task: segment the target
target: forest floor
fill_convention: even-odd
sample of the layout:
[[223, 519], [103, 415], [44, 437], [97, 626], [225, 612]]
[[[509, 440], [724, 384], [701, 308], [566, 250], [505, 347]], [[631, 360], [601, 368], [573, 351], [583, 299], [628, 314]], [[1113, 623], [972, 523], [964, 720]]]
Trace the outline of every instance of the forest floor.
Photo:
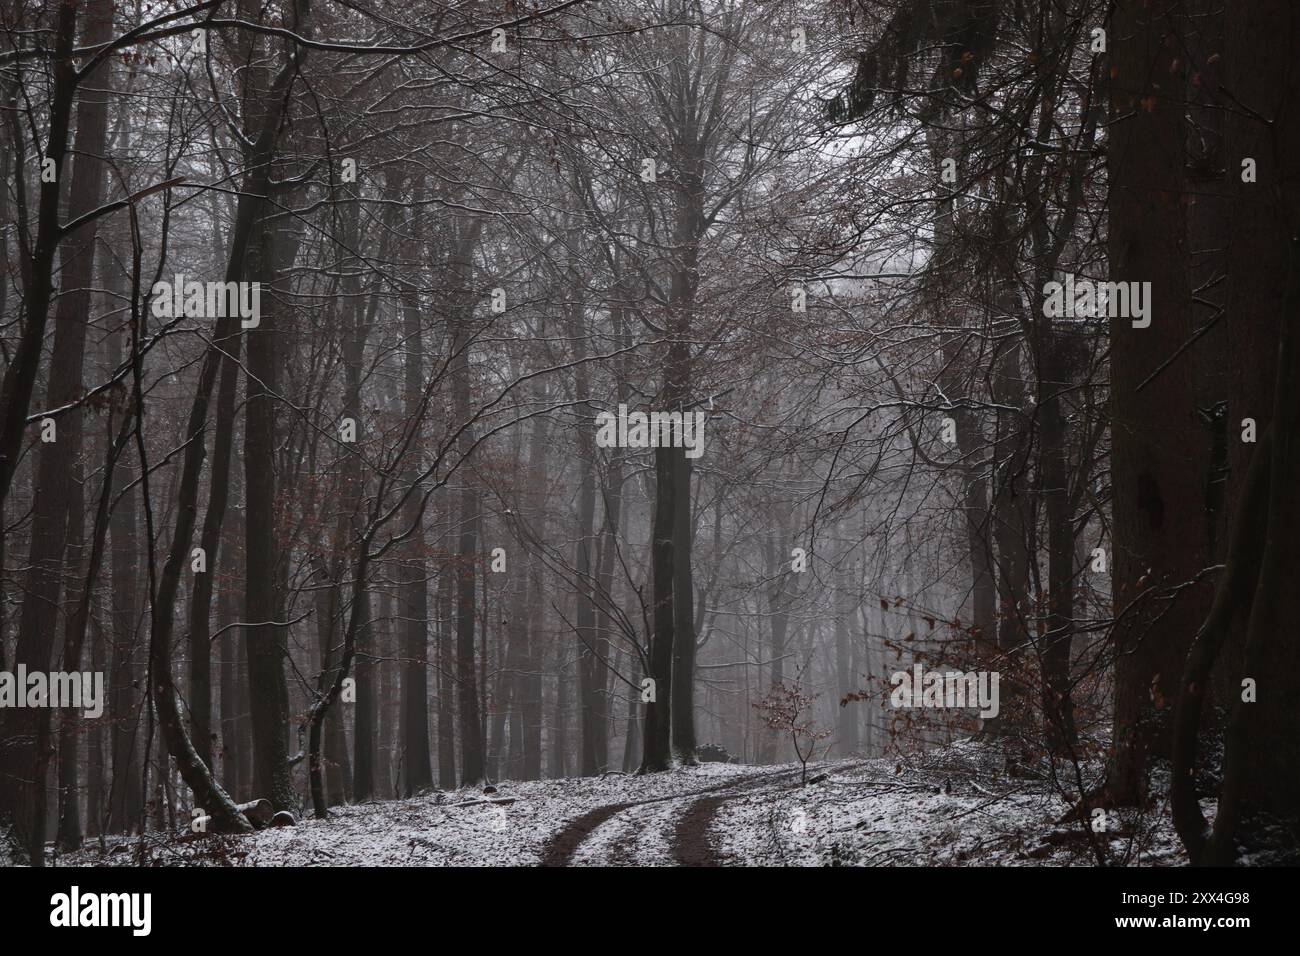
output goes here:
[[979, 741], [964, 741], [907, 757], [821, 761], [809, 766], [809, 785], [801, 786], [799, 764], [767, 767], [709, 763], [641, 777], [610, 774], [603, 777], [499, 783], [493, 795], [470, 789], [332, 809], [329, 820], [303, 819], [297, 826], [265, 830], [243, 837], [153, 835], [102, 851], [95, 845], [56, 861], [64, 865], [374, 865], [378, 866], [499, 865], [704, 865], [1095, 865], [1099, 847], [1113, 860], [1142, 865], [1180, 865], [1186, 861], [1163, 805], [1140, 816], [1111, 814], [1106, 833], [1090, 832], [1070, 817], [1070, 804], [1049, 780], [1006, 775], [1000, 753]]

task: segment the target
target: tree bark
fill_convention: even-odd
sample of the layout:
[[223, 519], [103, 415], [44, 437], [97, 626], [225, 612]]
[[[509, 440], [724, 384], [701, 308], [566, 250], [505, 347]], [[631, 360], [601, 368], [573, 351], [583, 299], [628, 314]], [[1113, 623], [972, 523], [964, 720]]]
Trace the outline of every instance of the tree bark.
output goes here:
[[250, 266], [250, 273], [263, 275], [268, 294], [262, 297], [261, 324], [247, 332], [247, 374], [244, 445], [245, 517], [245, 641], [248, 657], [254, 760], [254, 783], [257, 794], [270, 800], [275, 811], [295, 809], [297, 803], [288, 761], [288, 692], [284, 670], [287, 647], [286, 629], [274, 623], [284, 618], [276, 585], [280, 552], [277, 531], [275, 466], [277, 385], [277, 323], [283, 319], [273, 287], [280, 264], [276, 255], [284, 255], [286, 264], [292, 263], [292, 251], [280, 249], [271, 219], [263, 220], [257, 254], [260, 268]]
[[[421, 496], [411, 493], [405, 506], [403, 520], [414, 532], [401, 565], [401, 707], [402, 765], [406, 796], [430, 787], [433, 783], [429, 728], [428, 691], [428, 645], [429, 623], [428, 588]], [[404, 376], [406, 416], [408, 423], [417, 423], [423, 418], [424, 364], [423, 338], [418, 302], [412, 295], [403, 303], [405, 351]], [[420, 469], [413, 451], [423, 446], [417, 439], [408, 455], [407, 480], [412, 482]]]
[[[1293, 156], [1300, 145], [1300, 127], [1290, 115], [1300, 84], [1291, 64], [1298, 12], [1290, 4], [1269, 0], [1247, 18], [1227, 16], [1224, 87], [1241, 107], [1227, 110], [1226, 185], [1233, 202], [1228, 241], [1227, 341], [1230, 345], [1227, 425], [1229, 471], [1227, 497], [1233, 507], [1234, 527], [1214, 606], [1187, 658], [1178, 710], [1172, 789], [1174, 821], [1194, 863], [1227, 866], [1249, 853], [1253, 862], [1294, 865], [1300, 858], [1300, 816], [1294, 802], [1300, 783], [1300, 643], [1293, 634], [1300, 601], [1294, 582], [1300, 567], [1294, 544], [1300, 525], [1295, 489], [1300, 473], [1296, 436], [1300, 431], [1300, 348], [1295, 329], [1300, 309], [1300, 181]], [[1198, 729], [1211, 668], [1217, 667], [1231, 712], [1224, 741], [1223, 775], [1213, 829], [1208, 828], [1197, 802], [1195, 771]], [[1253, 418], [1258, 437], [1255, 444], [1242, 440], [1243, 421]], [[1244, 159], [1256, 160], [1256, 182], [1242, 181]], [[1263, 356], [1277, 356], [1274, 374], [1259, 374]], [[1247, 679], [1255, 683], [1253, 699], [1247, 693]]]
[[[25, 275], [26, 305], [21, 336], [0, 386], [0, 510], [6, 501], [16, 468], [40, 361], [53, 287], [53, 266], [59, 242], [63, 237], [59, 220], [60, 197], [72, 109], [79, 79], [72, 54], [78, 16], [83, 4], [76, 0], [60, 3], [54, 22], [52, 69], [53, 79], [47, 122], [49, 132], [43, 158], [52, 161], [56, 176], [48, 183], [42, 176], [38, 204], [36, 241], [32, 251], [30, 269]], [[14, 760], [22, 761], [26, 748], [20, 746]]]
[[476, 534], [480, 514], [478, 496], [470, 477], [468, 459], [474, 440], [475, 431], [471, 424], [471, 387], [469, 361], [470, 338], [468, 324], [468, 285], [470, 274], [469, 252], [477, 238], [479, 226], [476, 222], [459, 241], [451, 266], [458, 300], [452, 339], [451, 371], [455, 422], [462, 429], [458, 445], [461, 457], [458, 559], [456, 569], [457, 612], [456, 617], [456, 670], [459, 732], [462, 758], [461, 786], [479, 786], [485, 782], [485, 758], [475, 653], [475, 628], [478, 545]]
[[[448, 554], [443, 557], [438, 577], [438, 701], [439, 787], [443, 790], [455, 790], [457, 778], [456, 770], [457, 758], [455, 734], [453, 626], [454, 580], [455, 565], [454, 556]], [[455, 522], [455, 508], [449, 490], [443, 489], [442, 496], [446, 518], [443, 541], [453, 541]]]
[[[48, 671], [59, 617], [71, 504], [81, 491], [72, 487], [82, 447], [83, 405], [55, 417], [56, 441], [40, 444], [33, 504], [31, 544], [14, 663], [35, 671]], [[4, 393], [4, 434], [0, 438], [0, 507], [7, 491], [30, 400], [52, 288], [50, 275], [56, 246], [63, 237], [58, 226], [59, 182], [42, 183], [37, 245], [33, 255], [33, 285], [28, 291], [28, 313], [20, 346], [6, 374]], [[62, 294], [57, 305], [46, 405], [56, 411], [79, 400], [83, 389], [83, 370], [98, 222], [93, 220], [66, 237], [61, 272]], [[37, 744], [50, 735], [50, 708], [21, 709], [4, 714], [0, 751], [0, 804], [14, 808], [15, 823], [28, 837], [27, 849], [32, 865], [43, 866], [44, 814], [23, 815], [41, 801], [22, 793], [22, 779], [43, 790], [47, 755]], [[107, 97], [101, 66], [77, 105], [76, 156], [72, 165], [68, 215], [72, 221], [100, 207], [104, 193]], [[70, 43], [79, 4], [67, 3], [60, 9], [56, 39], [55, 83], [47, 155], [61, 172], [74, 84], [70, 55], [61, 45]], [[88, 43], [106, 42], [112, 33], [112, 8], [102, 7], [87, 14], [83, 38]], [[74, 520], [83, 520], [79, 508]]]
[[[177, 497], [176, 524], [166, 562], [156, 581], [151, 579], [150, 687], [168, 751], [176, 761], [185, 782], [194, 792], [196, 803], [211, 813], [215, 829], [246, 830], [248, 824], [196, 754], [187, 728], [181, 720], [170, 672], [170, 650], [174, 611], [182, 565], [188, 563], [195, 522], [199, 477], [206, 449], [202, 434], [206, 428], [211, 395], [225, 344], [237, 333], [239, 316], [224, 316], [217, 321], [212, 345], [206, 350], [184, 435], [188, 438]], [[289, 92], [303, 62], [304, 50], [294, 49], [272, 83], [260, 131], [248, 155], [229, 248], [225, 282], [242, 282], [247, 274], [246, 255], [270, 188], [271, 164], [281, 124], [288, 107]], [[294, 0], [294, 27], [298, 35], [311, 36], [310, 0]], [[141, 492], [147, 526], [153, 524], [146, 480]], [[145, 454], [142, 439], [136, 432], [142, 466]], [[140, 375], [138, 354], [133, 357], [137, 380]], [[133, 285], [139, 281], [137, 261]]]
[[675, 483], [673, 479], [672, 448], [655, 448], [655, 499], [652, 523], [651, 560], [652, 586], [652, 632], [650, 648], [650, 678], [653, 682], [654, 698], [645, 705], [642, 756], [639, 773], [667, 771], [671, 764], [670, 738], [671, 733], [670, 710], [672, 698], [674, 627], [673, 602], [673, 527]]
[[1150, 377], [1190, 336], [1191, 297], [1187, 245], [1184, 106], [1179, 82], [1166, 82], [1180, 73], [1180, 4], [1172, 0], [1124, 0], [1112, 14], [1109, 257], [1112, 282], [1150, 282], [1150, 327], [1133, 329], [1130, 318], [1114, 318], [1111, 327], [1111, 397], [1114, 554], [1112, 564], [1115, 671], [1115, 736], [1107, 785], [1110, 799], [1125, 806], [1145, 802], [1144, 782], [1152, 758], [1170, 753], [1169, 715], [1190, 641], [1206, 612], [1206, 588], [1189, 586], [1172, 601], [1152, 599], [1193, 580], [1206, 563], [1207, 541], [1203, 488], [1204, 442], [1195, 418], [1191, 362], [1179, 361]]

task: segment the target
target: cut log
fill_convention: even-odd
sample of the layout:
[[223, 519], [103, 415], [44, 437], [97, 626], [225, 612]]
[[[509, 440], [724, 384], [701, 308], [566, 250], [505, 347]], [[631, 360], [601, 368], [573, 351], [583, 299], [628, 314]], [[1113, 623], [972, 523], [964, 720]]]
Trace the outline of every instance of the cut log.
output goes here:
[[269, 799], [261, 798], [238, 805], [238, 809], [256, 829], [261, 829], [270, 825], [275, 813]]
[[293, 814], [288, 811], [280, 811], [275, 813], [270, 822], [270, 827], [289, 827], [296, 826], [296, 820]]

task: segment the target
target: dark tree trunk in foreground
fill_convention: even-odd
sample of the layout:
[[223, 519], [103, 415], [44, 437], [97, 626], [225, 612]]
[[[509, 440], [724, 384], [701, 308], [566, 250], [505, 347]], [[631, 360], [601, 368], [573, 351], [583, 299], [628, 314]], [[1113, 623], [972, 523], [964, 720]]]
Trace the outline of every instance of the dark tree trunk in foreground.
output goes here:
[[[1294, 42], [1300, 14], [1292, 4], [1273, 0], [1253, 7], [1251, 18], [1228, 17], [1224, 86], [1260, 115], [1229, 111], [1227, 179], [1234, 203], [1228, 247], [1229, 395], [1227, 422], [1231, 469], [1227, 499], [1235, 505], [1229, 547], [1212, 609], [1189, 652], [1181, 686], [1174, 745], [1173, 810], [1177, 830], [1195, 863], [1227, 866], [1249, 851], [1257, 861], [1295, 865], [1300, 859], [1300, 818], [1295, 797], [1300, 791], [1300, 643], [1294, 628], [1300, 613], [1300, 553], [1294, 546], [1300, 531], [1300, 335], [1300, 173], [1293, 158], [1300, 147], [1300, 126], [1291, 115], [1300, 92], [1300, 77], [1293, 68]], [[1231, 710], [1224, 746], [1223, 777], [1212, 831], [1199, 810], [1196, 777], [1197, 739], [1212, 669], [1223, 671]], [[1242, 442], [1242, 421], [1254, 419], [1259, 437], [1256, 443]], [[1242, 159], [1257, 161], [1257, 182], [1242, 182]]]
[[[17, 466], [20, 448], [28, 427], [27, 419], [43, 348], [44, 336], [53, 289], [53, 268], [58, 245], [62, 238], [59, 209], [72, 108], [77, 88], [76, 64], [72, 55], [78, 15], [84, 5], [74, 0], [60, 4], [54, 26], [52, 67], [53, 83], [48, 115], [48, 134], [43, 158], [52, 161], [56, 176], [50, 181], [41, 180], [37, 218], [37, 232], [27, 279], [25, 312], [20, 341], [6, 369], [0, 394], [0, 509], [5, 504]], [[12, 760], [22, 761], [22, 754], [14, 754]]]
[[248, 653], [251, 709], [254, 750], [254, 778], [257, 794], [270, 800], [275, 810], [296, 810], [296, 799], [288, 761], [288, 693], [285, 674], [287, 629], [274, 623], [283, 619], [276, 588], [280, 550], [277, 541], [275, 458], [277, 391], [277, 324], [285, 319], [271, 286], [277, 273], [277, 241], [272, 224], [264, 221], [259, 251], [264, 278], [260, 326], [246, 331], [248, 364], [244, 451], [246, 517], [245, 536], [245, 639]]
[[674, 633], [673, 598], [673, 532], [674, 492], [672, 448], [655, 448], [656, 493], [652, 522], [651, 559], [652, 573], [652, 632], [649, 658], [653, 697], [644, 707], [642, 758], [640, 773], [668, 770], [671, 762], [670, 744], [671, 732], [670, 715]]
[[1133, 329], [1131, 318], [1114, 318], [1111, 327], [1111, 404], [1114, 555], [1112, 565], [1115, 626], [1115, 739], [1108, 781], [1109, 798], [1123, 805], [1145, 802], [1144, 782], [1151, 760], [1170, 753], [1170, 717], [1186, 652], [1206, 609], [1206, 587], [1189, 585], [1204, 567], [1207, 554], [1203, 488], [1204, 438], [1196, 419], [1190, 361], [1174, 362], [1152, 379], [1152, 374], [1189, 339], [1192, 330], [1186, 220], [1183, 105], [1178, 43], [1180, 5], [1170, 0], [1125, 0], [1115, 7], [1111, 24], [1110, 216], [1109, 220], [1110, 280], [1118, 282], [1150, 282], [1150, 327]]
[[[84, 408], [79, 406], [55, 419], [56, 439], [40, 443], [33, 505], [32, 534], [14, 663], [35, 671], [49, 671], [58, 625], [67, 544], [75, 465], [81, 453]], [[58, 202], [72, 93], [71, 63], [61, 59], [55, 66], [55, 87], [47, 155], [55, 159], [59, 182], [42, 183], [37, 243], [23, 340], [6, 373], [4, 393], [4, 433], [0, 441], [0, 505], [7, 491], [30, 397], [51, 295], [50, 272], [58, 235]], [[51, 715], [49, 708], [19, 709], [0, 716], [0, 805], [12, 807], [32, 865], [42, 865], [45, 836], [45, 783]], [[83, 388], [83, 366], [98, 222], [92, 220], [65, 239], [60, 280], [63, 293], [57, 304], [46, 406], [55, 410], [80, 399]], [[73, 221], [97, 208], [103, 199], [107, 118], [106, 69], [101, 67], [90, 79], [77, 108], [76, 156], [72, 164], [68, 218]], [[100, 9], [86, 20], [85, 43], [105, 42], [111, 33], [111, 9]], [[67, 3], [60, 13], [56, 45], [70, 39], [79, 4]], [[10, 428], [19, 429], [11, 449]], [[80, 508], [72, 520], [82, 522]]]

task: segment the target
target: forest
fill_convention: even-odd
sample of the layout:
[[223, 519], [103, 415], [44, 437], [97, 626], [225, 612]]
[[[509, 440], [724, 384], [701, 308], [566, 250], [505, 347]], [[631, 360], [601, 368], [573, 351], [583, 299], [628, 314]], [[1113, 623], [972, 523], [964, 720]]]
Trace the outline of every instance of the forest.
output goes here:
[[230, 0], [0, 0], [0, 861], [10, 866], [449, 865], [1233, 866], [1300, 862], [1300, 310], [1300, 9], [1288, 0]]

